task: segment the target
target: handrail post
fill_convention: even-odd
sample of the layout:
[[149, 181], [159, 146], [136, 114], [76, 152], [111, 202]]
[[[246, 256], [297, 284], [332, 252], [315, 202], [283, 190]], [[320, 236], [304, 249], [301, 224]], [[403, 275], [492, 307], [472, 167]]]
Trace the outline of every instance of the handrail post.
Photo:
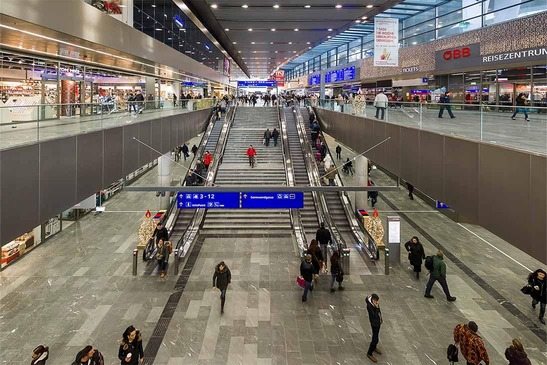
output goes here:
[[132, 258], [133, 262], [132, 269], [132, 275], [135, 276], [137, 275], [137, 267], [138, 263], [137, 257], [138, 259], [138, 249], [134, 249], [133, 252]]
[[389, 248], [385, 247], [385, 256], [384, 254], [385, 262], [385, 274], [388, 275], [389, 275], [390, 268], [389, 267], [390, 260], [389, 257], [390, 255]]

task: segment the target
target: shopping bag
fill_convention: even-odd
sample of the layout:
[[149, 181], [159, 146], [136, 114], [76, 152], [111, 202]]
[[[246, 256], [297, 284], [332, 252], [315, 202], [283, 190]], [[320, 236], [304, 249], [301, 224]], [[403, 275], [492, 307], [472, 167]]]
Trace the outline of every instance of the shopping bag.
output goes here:
[[263, 145], [267, 144], [266, 143], [266, 139], [264, 137], [263, 141]]
[[298, 276], [296, 281], [298, 286], [302, 287], [300, 288], [305, 288], [306, 284], [306, 283], [303, 277]]

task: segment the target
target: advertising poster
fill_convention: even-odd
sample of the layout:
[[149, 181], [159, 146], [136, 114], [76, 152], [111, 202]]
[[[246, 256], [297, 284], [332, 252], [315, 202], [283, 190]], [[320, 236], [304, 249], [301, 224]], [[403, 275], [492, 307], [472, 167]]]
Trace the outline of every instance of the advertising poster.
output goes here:
[[398, 37], [399, 31], [399, 26], [398, 19], [394, 18], [375, 18], [374, 49], [374, 66], [387, 67], [398, 67], [398, 55], [399, 41]]

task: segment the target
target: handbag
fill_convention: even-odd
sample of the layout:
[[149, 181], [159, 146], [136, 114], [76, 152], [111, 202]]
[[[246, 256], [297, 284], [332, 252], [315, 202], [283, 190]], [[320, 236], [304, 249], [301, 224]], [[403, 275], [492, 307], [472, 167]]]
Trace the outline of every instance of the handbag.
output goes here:
[[300, 288], [305, 288], [306, 284], [306, 283], [303, 277], [298, 276], [296, 280], [298, 286], [302, 287]]
[[523, 294], [528, 295], [532, 294], [533, 288], [531, 285], [528, 285], [524, 286], [524, 287], [520, 289]]

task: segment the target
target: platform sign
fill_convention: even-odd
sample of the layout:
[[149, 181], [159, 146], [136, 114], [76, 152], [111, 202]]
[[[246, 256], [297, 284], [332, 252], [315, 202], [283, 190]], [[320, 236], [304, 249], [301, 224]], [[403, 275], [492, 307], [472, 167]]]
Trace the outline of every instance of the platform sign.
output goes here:
[[240, 192], [215, 192], [189, 193], [179, 192], [177, 196], [177, 207], [180, 209], [193, 209], [200, 208], [217, 209], [221, 208], [226, 209], [235, 209], [240, 208]]
[[287, 193], [279, 192], [273, 193], [265, 192], [241, 192], [241, 208], [248, 209], [300, 209], [304, 207], [304, 196], [303, 192], [297, 192]]
[[249, 81], [238, 81], [238, 87], [260, 87], [275, 88], [277, 85], [276, 81], [270, 81], [272, 80], [265, 81], [255, 80], [251, 80]]

